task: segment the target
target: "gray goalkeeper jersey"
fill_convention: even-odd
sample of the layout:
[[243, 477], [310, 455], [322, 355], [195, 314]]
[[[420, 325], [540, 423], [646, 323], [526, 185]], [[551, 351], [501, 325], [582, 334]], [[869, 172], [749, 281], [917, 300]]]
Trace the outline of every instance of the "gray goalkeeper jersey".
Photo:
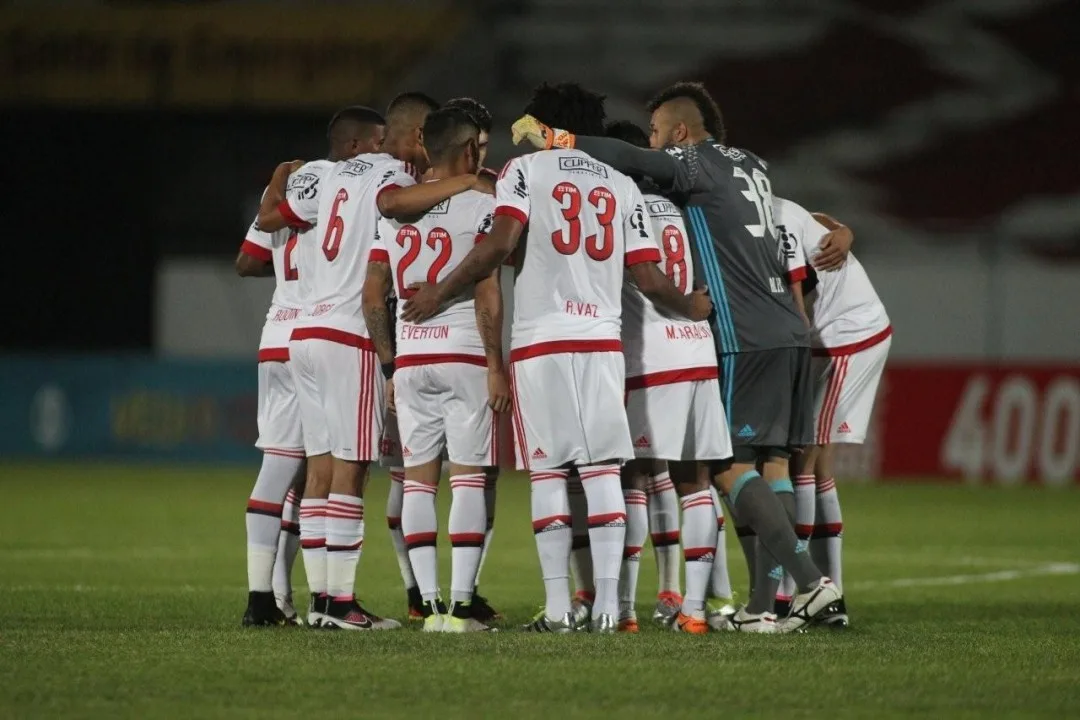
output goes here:
[[683, 207], [691, 238], [697, 277], [708, 286], [715, 309], [712, 321], [720, 354], [790, 347], [809, 347], [809, 332], [785, 281], [786, 263], [773, 221], [773, 200], [766, 164], [751, 153], [709, 140], [692, 146], [645, 150], [614, 139], [578, 136], [575, 147], [625, 173], [651, 176], [664, 194]]

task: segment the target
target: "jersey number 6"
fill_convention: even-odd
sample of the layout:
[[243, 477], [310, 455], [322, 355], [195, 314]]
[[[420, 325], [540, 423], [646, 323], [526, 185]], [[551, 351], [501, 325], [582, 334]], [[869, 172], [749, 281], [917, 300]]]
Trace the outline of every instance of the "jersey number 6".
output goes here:
[[[561, 229], [552, 232], [552, 243], [558, 252], [565, 255], [572, 255], [579, 250], [581, 243], [581, 196], [579, 188], [571, 182], [561, 182], [553, 188], [552, 197], [560, 204], [563, 217], [569, 224], [567, 232]], [[590, 234], [585, 239], [585, 252], [592, 259], [602, 261], [612, 257], [614, 245], [614, 234], [611, 224], [616, 212], [616, 203], [614, 195], [605, 187], [595, 187], [589, 193], [587, 201], [597, 209], [596, 218], [602, 231], [602, 237], [596, 234]]]
[[348, 200], [349, 196], [345, 188], [340, 188], [337, 193], [332, 206], [327, 228], [322, 245], [322, 249], [327, 261], [332, 262], [338, 255], [344, 230], [344, 221], [338, 212], [342, 203]]

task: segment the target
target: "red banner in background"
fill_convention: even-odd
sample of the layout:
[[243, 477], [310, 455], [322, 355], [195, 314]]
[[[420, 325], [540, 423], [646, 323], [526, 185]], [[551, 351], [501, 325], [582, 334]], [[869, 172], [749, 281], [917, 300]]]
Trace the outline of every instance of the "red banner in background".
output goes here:
[[893, 364], [887, 370], [875, 415], [880, 452], [880, 478], [920, 477], [993, 481], [1000, 484], [1032, 482], [1058, 486], [1080, 482], [1080, 367], [1060, 366], [909, 365]]

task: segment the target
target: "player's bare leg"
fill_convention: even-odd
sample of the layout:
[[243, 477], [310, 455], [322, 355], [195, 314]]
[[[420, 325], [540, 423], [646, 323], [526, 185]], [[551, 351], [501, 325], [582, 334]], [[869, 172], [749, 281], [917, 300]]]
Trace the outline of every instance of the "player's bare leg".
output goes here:
[[545, 589], [545, 607], [524, 629], [531, 632], [573, 632], [575, 625], [571, 612], [570, 589], [571, 514], [567, 488], [568, 469], [557, 468], [548, 470], [534, 470], [530, 472], [531, 512], [534, 532]]
[[328, 606], [327, 583], [326, 520], [327, 499], [330, 492], [332, 477], [331, 456], [327, 453], [307, 457], [307, 470], [303, 497], [300, 504], [299, 520], [301, 549], [310, 597], [307, 624], [312, 627], [321, 627]]
[[669, 474], [666, 462], [657, 462], [647, 485], [647, 505], [650, 535], [657, 567], [658, 583], [657, 601], [653, 616], [653, 621], [667, 625], [678, 611], [682, 603], [681, 578], [682, 559], [680, 555], [679, 498]]
[[401, 517], [401, 528], [409, 562], [421, 597], [421, 609], [425, 632], [442, 632], [445, 609], [440, 600], [437, 570], [437, 529], [436, 494], [441, 473], [442, 463], [440, 456], [426, 463], [405, 468]]
[[292, 573], [296, 557], [299, 551], [299, 510], [306, 479], [306, 460], [299, 469], [287, 494], [283, 505], [277, 552], [274, 565], [272, 586], [277, 605], [290, 623], [303, 625], [304, 621], [299, 616], [293, 604], [292, 591]]
[[639, 629], [635, 605], [642, 547], [648, 534], [648, 517], [646, 487], [652, 474], [653, 461], [646, 459], [634, 459], [622, 467], [622, 484], [624, 501], [626, 506], [626, 525], [625, 546], [619, 580], [619, 604], [618, 629], [622, 632], [636, 633]]
[[671, 462], [670, 473], [680, 500], [682, 511], [682, 535], [685, 564], [685, 590], [680, 610], [672, 620], [672, 629], [681, 632], [696, 634], [706, 634], [709, 628], [705, 613], [706, 594], [712, 568], [717, 532], [716, 518], [709, 486], [709, 471], [707, 465], [694, 462]]
[[574, 595], [571, 606], [575, 624], [580, 628], [587, 628], [591, 621], [595, 594], [594, 573], [588, 521], [588, 509], [585, 492], [576, 468], [571, 468], [567, 481], [567, 490], [570, 510], [572, 540], [570, 558], [570, 569], [574, 584]]
[[[814, 466], [819, 454], [819, 446], [810, 446], [800, 453], [794, 454], [790, 461], [790, 469], [794, 482], [795, 509], [796, 517], [795, 533], [798, 539], [809, 544], [813, 533], [815, 522], [815, 485]], [[794, 579], [786, 572], [776, 597], [775, 612], [780, 617], [785, 617], [790, 609], [790, 603], [795, 591]], [[813, 545], [810, 545], [812, 557], [820, 569], [828, 566], [815, 554]]]
[[[799, 544], [792, 525], [780, 500], [755, 468], [754, 462], [742, 457], [728, 467], [719, 466], [713, 476], [713, 481], [719, 491], [727, 494], [738, 517], [754, 530], [762, 544], [794, 577], [798, 592], [793, 602], [793, 613], [780, 625], [781, 630], [798, 630], [840, 597], [840, 593], [832, 583], [814, 564], [807, 549]], [[760, 631], [770, 625], [757, 618], [743, 627]], [[744, 607], [733, 619], [733, 623], [740, 629], [740, 615], [746, 616]]]
[[392, 467], [389, 472], [390, 484], [386, 509], [387, 524], [407, 596], [408, 619], [422, 619], [422, 600], [412, 568], [401, 527], [405, 472], [404, 467]]
[[449, 532], [452, 548], [451, 605], [442, 625], [442, 631], [458, 633], [492, 630], [473, 613], [473, 600], [476, 588], [476, 581], [484, 548], [488, 516], [485, 498], [487, 479], [484, 468], [450, 463], [450, 482], [452, 497], [449, 521]]
[[249, 594], [247, 607], [241, 623], [247, 627], [281, 625], [288, 624], [286, 616], [276, 605], [272, 588], [273, 570], [277, 553], [284, 501], [290, 486], [303, 465], [303, 458], [290, 453], [269, 450], [264, 452], [261, 467], [247, 504], [245, 520], [247, 535], [247, 563]]
[[[842, 549], [843, 521], [833, 473], [833, 443], [822, 447], [815, 460], [814, 469], [816, 488], [816, 521], [811, 542], [811, 554], [820, 567], [827, 568], [828, 574], [842, 594]], [[835, 629], [847, 628], [849, 622], [845, 601], [843, 596], [816, 619], [821, 623]]]
[[[768, 550], [759, 544], [756, 555], [756, 562], [753, 589], [746, 606], [746, 612], [753, 615], [774, 612], [775, 599], [785, 571], [780, 563]], [[796, 522], [794, 490], [789, 471], [789, 456], [785, 451], [771, 450], [759, 463], [760, 471], [768, 485], [777, 496], [793, 528]], [[800, 547], [807, 548], [804, 542]]]
[[490, 605], [487, 599], [479, 592], [479, 579], [492, 542], [496, 508], [496, 490], [499, 473], [499, 467], [488, 467], [484, 469], [485, 483], [484, 497], [486, 512], [486, 523], [485, 538], [477, 572], [476, 581], [472, 601], [472, 616], [481, 622], [487, 623], [502, 619], [502, 615]]

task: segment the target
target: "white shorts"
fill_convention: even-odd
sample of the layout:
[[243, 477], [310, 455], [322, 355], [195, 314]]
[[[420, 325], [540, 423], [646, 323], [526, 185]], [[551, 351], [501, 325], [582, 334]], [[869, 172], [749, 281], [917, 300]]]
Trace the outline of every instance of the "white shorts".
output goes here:
[[267, 453], [297, 457], [305, 456], [299, 403], [289, 362], [267, 361], [258, 364], [258, 400], [257, 423], [260, 434], [255, 446]]
[[517, 464], [518, 469], [536, 470], [557, 468], [568, 463], [587, 465], [610, 460], [630, 460], [634, 455], [624, 403], [624, 359], [621, 352], [551, 354], [524, 359], [511, 364], [511, 379], [514, 397], [513, 419]]
[[698, 380], [651, 386], [629, 391], [626, 397], [626, 408], [633, 444], [635, 457], [677, 461], [710, 460], [726, 459], [732, 456], [731, 440], [722, 404], [718, 380]]
[[462, 363], [438, 363], [429, 365], [407, 367], [397, 371], [394, 380], [398, 424], [401, 438], [401, 452], [405, 467], [415, 467], [441, 458], [445, 446], [450, 462], [461, 465], [484, 467], [497, 464], [496, 425], [493, 412], [488, 406], [487, 371], [485, 367]]
[[861, 444], [865, 440], [879, 383], [884, 369], [892, 338], [886, 338], [883, 342], [850, 355], [827, 357], [813, 357], [812, 370], [815, 386], [815, 444], [844, 443]]
[[290, 356], [295, 367], [306, 450], [309, 456], [329, 452], [336, 458], [352, 461], [378, 461], [385, 412], [384, 397], [384, 384], [377, 356], [374, 352], [322, 339], [305, 339], [290, 342]]

